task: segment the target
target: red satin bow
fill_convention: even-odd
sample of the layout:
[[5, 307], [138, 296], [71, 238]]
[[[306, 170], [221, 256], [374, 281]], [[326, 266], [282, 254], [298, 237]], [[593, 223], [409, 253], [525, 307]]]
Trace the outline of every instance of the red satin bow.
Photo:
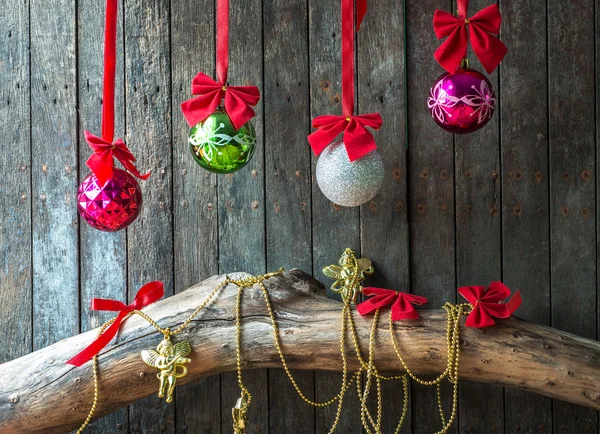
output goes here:
[[348, 117], [331, 115], [325, 115], [317, 117], [313, 121], [313, 127], [318, 130], [308, 136], [308, 140], [315, 154], [319, 155], [340, 133], [344, 132], [343, 139], [349, 158], [351, 162], [356, 160], [376, 149], [376, 145], [372, 135], [366, 128], [380, 129], [382, 122], [381, 117], [378, 113], [358, 115]]
[[94, 152], [86, 162], [87, 165], [95, 175], [102, 186], [111, 178], [114, 170], [114, 162], [113, 157], [120, 161], [125, 168], [135, 176], [141, 179], [146, 180], [150, 175], [150, 173], [141, 175], [133, 163], [136, 159], [121, 138], [112, 143], [106, 141], [94, 135], [87, 131], [84, 131], [85, 139]]
[[364, 295], [373, 297], [357, 305], [357, 311], [363, 316], [372, 313], [377, 309], [391, 305], [392, 320], [398, 320], [419, 319], [418, 313], [413, 305], [422, 305], [427, 303], [427, 299], [421, 296], [400, 292], [388, 289], [369, 287], [365, 287], [362, 291]]
[[487, 288], [483, 286], [467, 286], [459, 288], [458, 291], [473, 307], [472, 311], [466, 319], [466, 326], [470, 327], [481, 328], [487, 327], [495, 325], [493, 318], [507, 318], [522, 304], [522, 298], [518, 290], [506, 304], [502, 302], [511, 294], [511, 290], [501, 282], [492, 282]]
[[[447, 40], [435, 51], [434, 57], [442, 67], [450, 73], [454, 73], [461, 63], [462, 59], [466, 57], [466, 52], [469, 38], [475, 54], [489, 74], [496, 68], [508, 51], [507, 47], [495, 36], [499, 33], [501, 18], [498, 6], [494, 4], [483, 9], [470, 18], [466, 18], [466, 4], [462, 9], [460, 18], [444, 11], [436, 10], [433, 19], [434, 30], [438, 39], [448, 36]], [[469, 25], [469, 31], [466, 30]]]
[[235, 129], [239, 129], [249, 120], [256, 115], [251, 107], [256, 105], [261, 97], [257, 86], [226, 86], [215, 81], [200, 71], [193, 80], [192, 85], [192, 94], [198, 96], [182, 103], [181, 106], [183, 113], [189, 125], [193, 126], [204, 120], [214, 112], [221, 103], [224, 97], [224, 103], [225, 109]]
[[113, 323], [93, 342], [81, 352], [66, 363], [77, 366], [81, 366], [99, 353], [116, 335], [122, 322], [129, 313], [135, 310], [140, 310], [162, 298], [164, 294], [164, 286], [162, 282], [158, 281], [153, 281], [145, 285], [138, 290], [134, 300], [131, 304], [127, 305], [117, 300], [94, 298], [91, 303], [91, 309], [98, 311], [114, 311], [119, 313]]

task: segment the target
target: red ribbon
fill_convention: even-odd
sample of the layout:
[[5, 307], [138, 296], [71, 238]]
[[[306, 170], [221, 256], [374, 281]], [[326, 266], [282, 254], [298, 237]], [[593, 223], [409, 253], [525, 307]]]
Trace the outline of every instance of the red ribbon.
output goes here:
[[122, 139], [118, 139], [112, 143], [98, 137], [85, 130], [84, 134], [87, 142], [94, 152], [87, 161], [86, 164], [92, 171], [97, 178], [100, 185], [102, 186], [111, 178], [114, 171], [114, 162], [113, 157], [120, 161], [125, 168], [135, 176], [141, 179], [146, 180], [150, 175], [150, 173], [140, 174], [138, 170], [133, 163], [135, 158]]
[[182, 111], [189, 125], [193, 126], [207, 119], [217, 108], [225, 98], [225, 109], [235, 129], [239, 129], [256, 114], [251, 107], [256, 105], [261, 97], [257, 86], [226, 86], [227, 80], [229, 58], [228, 54], [229, 44], [229, 0], [217, 0], [217, 33], [216, 38], [217, 54], [216, 67], [217, 81], [215, 81], [202, 72], [198, 73], [192, 82], [192, 94], [198, 96], [181, 104]]
[[112, 142], [114, 137], [114, 117], [115, 95], [116, 48], [117, 24], [118, 0], [106, 0], [105, 44], [104, 51], [104, 73], [102, 115], [102, 138], [108, 142]]
[[459, 18], [447, 12], [439, 10], [435, 11], [433, 21], [434, 30], [438, 39], [448, 37], [436, 51], [434, 57], [443, 68], [451, 74], [455, 72], [460, 65], [463, 58], [465, 59], [469, 38], [475, 54], [488, 73], [492, 73], [507, 53], [508, 49], [495, 35], [499, 34], [501, 17], [498, 6], [494, 4], [483, 9], [470, 18], [467, 17], [468, 0], [458, 0]]
[[346, 116], [325, 115], [317, 117], [313, 121], [313, 127], [318, 130], [308, 136], [308, 140], [315, 154], [318, 155], [329, 145], [336, 136], [343, 132], [344, 134], [343, 139], [349, 158], [351, 162], [356, 160], [376, 149], [376, 145], [372, 135], [365, 127], [369, 127], [375, 129], [379, 129], [383, 123], [381, 117], [378, 113], [360, 115], [345, 117]]
[[357, 305], [357, 311], [363, 316], [373, 313], [375, 310], [392, 305], [391, 306], [392, 321], [400, 320], [419, 319], [419, 314], [413, 305], [422, 305], [427, 303], [427, 299], [421, 296], [400, 292], [388, 289], [369, 287], [365, 287], [362, 291], [364, 295], [373, 297]]
[[106, 0], [106, 7], [105, 38], [104, 55], [103, 103], [102, 110], [102, 139], [84, 130], [85, 139], [94, 152], [86, 163], [95, 175], [102, 186], [111, 178], [114, 171], [114, 162], [113, 157], [117, 158], [127, 170], [140, 179], [147, 179], [151, 174], [141, 175], [133, 163], [136, 159], [122, 140], [118, 139], [113, 142], [114, 133], [115, 80], [116, 58], [116, 44], [117, 28], [118, 0]]
[[200, 71], [192, 81], [192, 94], [198, 96], [182, 103], [181, 106], [183, 113], [189, 125], [193, 126], [204, 120], [214, 112], [221, 103], [224, 97], [225, 101], [224, 105], [227, 113], [232, 122], [234, 128], [239, 129], [249, 120], [256, 115], [251, 107], [257, 104], [260, 98], [260, 94], [257, 86], [226, 86], [222, 83], [218, 83]]
[[117, 300], [94, 298], [91, 303], [91, 309], [98, 311], [112, 311], [119, 312], [114, 322], [93, 342], [81, 352], [66, 363], [77, 366], [81, 366], [95, 356], [116, 336], [121, 324], [127, 315], [135, 310], [140, 310], [162, 298], [164, 294], [164, 287], [162, 282], [158, 281], [153, 281], [140, 288], [131, 304], [127, 305]]
[[343, 140], [351, 163], [376, 149], [376, 144], [372, 135], [365, 127], [379, 129], [382, 124], [381, 116], [377, 113], [362, 115], [354, 115], [355, 84], [354, 79], [354, 59], [355, 29], [359, 29], [367, 10], [367, 0], [356, 0], [356, 24], [354, 16], [354, 0], [341, 0], [342, 38], [342, 116], [326, 115], [317, 117], [313, 121], [313, 127], [318, 130], [308, 136], [308, 140], [315, 154], [319, 155], [340, 133], [344, 133]]
[[522, 303], [522, 298], [518, 290], [511, 299], [506, 303], [502, 302], [511, 295], [511, 290], [501, 282], [492, 282], [487, 288], [483, 286], [467, 286], [459, 288], [458, 291], [473, 307], [472, 311], [467, 318], [466, 323], [468, 327], [482, 328], [495, 325], [494, 318], [508, 318]]

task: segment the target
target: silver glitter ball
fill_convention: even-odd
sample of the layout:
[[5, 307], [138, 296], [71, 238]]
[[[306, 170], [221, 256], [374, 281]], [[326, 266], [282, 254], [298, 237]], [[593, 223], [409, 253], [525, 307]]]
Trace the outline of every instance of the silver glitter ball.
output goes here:
[[384, 177], [384, 169], [382, 159], [376, 150], [353, 162], [350, 161], [344, 145], [341, 138], [328, 146], [319, 157], [316, 168], [316, 178], [320, 189], [329, 200], [336, 204], [347, 207], [357, 206], [365, 203], [375, 197], [382, 185]]

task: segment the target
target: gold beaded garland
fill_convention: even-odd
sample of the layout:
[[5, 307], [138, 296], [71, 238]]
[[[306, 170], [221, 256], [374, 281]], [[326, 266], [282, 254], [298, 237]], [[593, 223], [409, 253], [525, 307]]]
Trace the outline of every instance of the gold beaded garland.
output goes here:
[[[317, 407], [323, 407], [338, 403], [336, 413], [329, 434], [335, 431], [339, 423], [345, 394], [355, 382], [360, 404], [361, 421], [366, 434], [381, 434], [383, 399], [381, 387], [381, 381], [402, 380], [403, 406], [401, 415], [394, 434], [400, 433], [408, 411], [408, 377], [423, 386], [435, 386], [437, 401], [442, 427], [436, 434], [446, 434], [456, 418], [458, 403], [458, 386], [460, 351], [460, 323], [461, 317], [468, 314], [473, 306], [469, 304], [456, 304], [446, 303], [443, 307], [447, 314], [447, 367], [435, 380], [424, 380], [416, 376], [406, 364], [394, 331], [394, 322], [390, 311], [388, 326], [394, 350], [405, 372], [399, 375], [385, 376], [380, 374], [375, 364], [375, 339], [378, 328], [380, 310], [376, 309], [370, 332], [367, 361], [363, 356], [360, 348], [357, 330], [351, 306], [360, 290], [364, 275], [373, 272], [371, 266], [366, 273], [364, 264], [371, 264], [365, 257], [358, 260], [352, 250], [346, 249], [339, 263], [347, 265], [344, 276], [345, 283], [351, 288], [337, 288], [342, 295], [343, 303], [340, 326], [340, 354], [342, 361], [342, 380], [339, 392], [332, 398], [323, 402], [317, 402], [310, 399], [303, 393], [288, 366], [282, 347], [280, 333], [268, 290], [264, 283], [267, 278], [283, 273], [283, 269], [260, 276], [252, 276], [242, 279], [233, 279], [227, 276], [225, 280], [216, 286], [202, 303], [173, 332], [167, 328], [162, 328], [144, 312], [136, 310], [127, 315], [139, 315], [164, 336], [172, 336], [181, 333], [194, 318], [213, 300], [220, 290], [231, 284], [238, 286], [236, 302], [236, 362], [238, 385], [240, 389], [240, 397], [232, 409], [233, 427], [234, 434], [246, 434], [247, 412], [252, 400], [251, 393], [243, 383], [241, 343], [242, 327], [241, 321], [242, 299], [244, 289], [258, 285], [261, 290], [271, 325], [275, 344], [283, 369], [300, 398], [308, 404]], [[91, 421], [99, 402], [98, 356], [94, 356], [93, 364], [94, 398], [88, 415], [76, 434], [81, 434]], [[445, 379], [452, 385], [453, 393], [452, 411], [447, 421], [441, 401], [441, 384]], [[346, 337], [348, 333], [351, 337], [351, 346], [359, 363], [359, 370], [351, 375], [348, 371], [348, 360], [346, 346]], [[377, 396], [377, 407], [375, 419], [367, 407], [367, 400], [374, 383]], [[105, 323], [99, 330], [100, 335], [114, 322], [114, 318]], [[325, 268], [329, 271], [340, 267], [330, 266]], [[361, 379], [364, 374], [366, 378], [363, 387]]]

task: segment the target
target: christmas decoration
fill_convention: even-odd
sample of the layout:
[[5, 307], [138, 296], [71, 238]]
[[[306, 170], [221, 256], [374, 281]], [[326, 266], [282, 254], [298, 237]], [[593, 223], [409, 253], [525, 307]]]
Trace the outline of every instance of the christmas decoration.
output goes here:
[[366, 275], [370, 275], [374, 273], [374, 269], [369, 258], [357, 258], [355, 253], [352, 249], [346, 248], [339, 260], [339, 265], [331, 265], [326, 267], [322, 270], [325, 276], [335, 280], [330, 289], [335, 293], [340, 293], [343, 300], [348, 300], [352, 303], [356, 303], [357, 297], [361, 289], [361, 284], [364, 280]]
[[136, 219], [141, 209], [142, 203], [142, 195], [140, 187], [135, 178], [125, 171], [115, 168], [112, 175], [104, 184], [93, 173], [87, 176], [79, 186], [77, 194], [78, 208], [80, 215], [90, 226], [106, 232], [117, 231], [126, 227]]
[[366, 296], [372, 296], [371, 298], [357, 305], [357, 311], [364, 316], [372, 313], [376, 310], [385, 307], [391, 306], [391, 316], [393, 321], [399, 320], [418, 319], [419, 317], [418, 313], [413, 305], [422, 305], [428, 303], [425, 297], [387, 289], [370, 287], [364, 287], [362, 293]]
[[209, 171], [217, 173], [230, 173], [238, 170], [247, 164], [253, 156], [256, 142], [255, 130], [250, 120], [240, 128], [236, 130], [226, 112], [218, 110], [191, 128], [189, 135], [189, 143], [196, 162]]
[[467, 286], [459, 288], [458, 292], [474, 307], [466, 320], [466, 326], [480, 328], [489, 327], [495, 325], [493, 318], [508, 318], [522, 304], [522, 298], [518, 290], [506, 305], [502, 302], [511, 295], [510, 289], [500, 282], [492, 282], [487, 288], [482, 286]]
[[496, 107], [496, 95], [489, 80], [482, 74], [470, 68], [459, 68], [454, 74], [446, 73], [440, 76], [431, 89], [431, 94], [428, 100], [428, 106], [435, 122], [446, 131], [456, 134], [464, 134], [476, 131], [485, 126], [492, 116]]
[[507, 47], [494, 35], [499, 33], [501, 18], [497, 4], [488, 6], [470, 18], [467, 17], [468, 7], [468, 0], [458, 0], [458, 17], [444, 11], [436, 10], [433, 21], [434, 30], [438, 39], [447, 38], [434, 54], [435, 59], [448, 72], [438, 78], [431, 89], [428, 104], [432, 117], [436, 123], [446, 131], [456, 134], [464, 134], [476, 131], [486, 125], [493, 115], [496, 105], [496, 96], [491, 83], [484, 75], [469, 67], [467, 52], [469, 39], [475, 54], [488, 73], [492, 73], [507, 53]]
[[[116, 335], [123, 321], [131, 315], [140, 315], [164, 337], [155, 350], [144, 350], [140, 353], [144, 363], [158, 369], [159, 389], [158, 396], [171, 403], [177, 380], [189, 373], [186, 365], [192, 361], [187, 356], [192, 352], [189, 340], [173, 344], [170, 338], [181, 333], [209, 303], [215, 303], [219, 293], [233, 284], [237, 289], [235, 304], [235, 355], [240, 396], [232, 409], [232, 424], [234, 433], [246, 434], [247, 413], [252, 401], [252, 395], [244, 383], [242, 349], [242, 303], [244, 291], [255, 286], [260, 290], [270, 322], [274, 342], [282, 367], [299, 396], [311, 406], [322, 407], [337, 403], [336, 415], [329, 433], [333, 433], [339, 422], [345, 394], [353, 384], [357, 387], [362, 423], [366, 432], [381, 434], [382, 418], [382, 381], [402, 381], [403, 407], [395, 433], [399, 433], [408, 412], [408, 377], [425, 386], [435, 386], [442, 426], [439, 433], [447, 433], [456, 418], [458, 406], [458, 376], [461, 345], [460, 330], [461, 318], [468, 314], [470, 318], [488, 315], [507, 318], [521, 302], [511, 300], [506, 306], [498, 303], [511, 293], [501, 282], [493, 282], [488, 289], [481, 287], [467, 287], [458, 289], [472, 304], [445, 304], [444, 308], [448, 316], [446, 329], [447, 361], [445, 370], [434, 380], [424, 380], [416, 376], [404, 360], [395, 332], [394, 321], [420, 318], [413, 305], [422, 305], [428, 301], [423, 297], [381, 288], [362, 287], [365, 276], [375, 272], [369, 258], [358, 258], [352, 249], [346, 249], [336, 265], [327, 266], [322, 271], [335, 280], [331, 288], [342, 295], [342, 304], [339, 348], [342, 370], [341, 390], [329, 400], [322, 402], [311, 401], [302, 391], [288, 366], [283, 350], [282, 335], [265, 281], [283, 274], [283, 269], [265, 275], [234, 278], [228, 276], [214, 287], [200, 305], [181, 322], [175, 330], [161, 326], [141, 309], [160, 299], [164, 293], [162, 282], [152, 282], [141, 288], [129, 306], [114, 300], [96, 299], [92, 300], [92, 309], [118, 311], [118, 316], [102, 325], [97, 339], [67, 363], [79, 366], [93, 358], [94, 401], [86, 419], [77, 432], [81, 433], [92, 420], [99, 398], [98, 354]], [[375, 362], [375, 355], [380, 309], [390, 307], [388, 328], [394, 351], [405, 372], [390, 376], [380, 374]], [[363, 355], [351, 305], [360, 291], [371, 298], [356, 307], [361, 315], [373, 314], [367, 356]], [[453, 410], [446, 420], [441, 403], [441, 383], [446, 380], [453, 386]], [[355, 373], [350, 375], [346, 345], [348, 335], [359, 367]], [[367, 406], [368, 398], [374, 386], [377, 397], [377, 413], [373, 415]]]
[[141, 354], [144, 362], [148, 365], [157, 368], [160, 372], [156, 375], [160, 381], [158, 396], [160, 398], [166, 397], [166, 402], [172, 402], [177, 379], [183, 377], [188, 373], [187, 369], [184, 365], [192, 361], [187, 356], [191, 351], [191, 347], [188, 341], [184, 341], [180, 343], [173, 345], [170, 340], [169, 329], [166, 329], [165, 337], [157, 347], [156, 351], [152, 350], [143, 350]]
[[[349, 207], [364, 204], [375, 196], [381, 187], [384, 175], [382, 159], [375, 151], [376, 145], [372, 135], [366, 128], [380, 129], [382, 122], [381, 116], [377, 113], [354, 116], [354, 51], [355, 38], [354, 0], [341, 0], [342, 32], [342, 116], [323, 115], [314, 119], [312, 126], [318, 130], [307, 136], [314, 153], [320, 156], [317, 165], [317, 182], [324, 195], [335, 204]], [[356, 31], [358, 30], [366, 11], [366, 0], [359, 0], [356, 5], [357, 16], [356, 21]], [[342, 139], [331, 143], [342, 133]]]
[[257, 86], [227, 86], [229, 38], [229, 0], [217, 0], [217, 61], [216, 70], [218, 82], [201, 72], [192, 80], [192, 94], [197, 96], [181, 104], [182, 112], [191, 128], [188, 140], [196, 162], [209, 171], [222, 174], [234, 172], [244, 167], [252, 157], [256, 142], [255, 129], [250, 121], [255, 115], [253, 108], [261, 98]]
[[354, 162], [350, 161], [341, 138], [327, 147], [321, 154], [317, 162], [316, 171], [317, 182], [323, 194], [332, 202], [339, 205], [349, 207], [357, 206], [367, 202], [376, 196], [382, 185], [384, 177], [384, 169], [382, 160], [377, 151], [372, 151], [365, 156]]
[[118, 0], [107, 0], [106, 11], [102, 122], [102, 138], [98, 137], [85, 130], [84, 134], [86, 141], [93, 151], [92, 156], [85, 162], [93, 173], [86, 177], [78, 189], [78, 210], [82, 218], [91, 226], [102, 231], [117, 231], [123, 229], [135, 220], [141, 210], [142, 194], [138, 183], [130, 174], [123, 170], [114, 168], [115, 157], [132, 175], [144, 180], [151, 174], [140, 174], [134, 164], [135, 158], [122, 139], [114, 139], [115, 70], [116, 60], [116, 27], [118, 7]]

